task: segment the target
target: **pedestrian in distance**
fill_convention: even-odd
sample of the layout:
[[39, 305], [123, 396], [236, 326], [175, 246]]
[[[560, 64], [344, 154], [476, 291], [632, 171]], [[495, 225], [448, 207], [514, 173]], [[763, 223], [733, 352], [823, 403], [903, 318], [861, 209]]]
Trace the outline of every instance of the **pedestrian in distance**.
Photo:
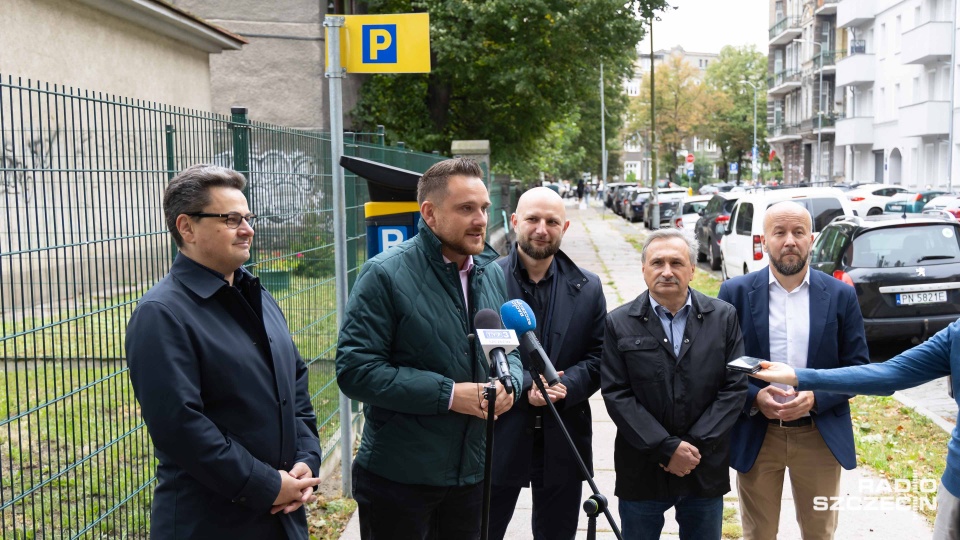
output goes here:
[[[781, 362], [761, 362], [764, 369], [752, 376], [764, 381], [787, 385], [802, 390], [815, 390], [880, 395], [885, 395], [919, 385], [944, 376], [951, 376], [955, 389], [960, 383], [960, 320], [939, 332], [925, 342], [885, 362], [827, 370], [795, 368]], [[933, 540], [960, 540], [960, 432], [955, 428], [952, 432], [947, 451], [947, 465], [940, 482], [937, 500], [937, 515], [934, 527]], [[959, 406], [960, 396], [954, 396]]]
[[642, 272], [649, 291], [611, 312], [606, 319], [601, 368], [601, 391], [608, 411], [617, 428], [615, 444], [616, 492], [625, 540], [658, 540], [664, 524], [664, 511], [675, 507], [681, 540], [720, 540], [724, 495], [730, 491], [729, 474], [730, 431], [745, 401], [747, 384], [745, 375], [727, 369], [727, 363], [743, 355], [743, 342], [736, 312], [729, 304], [707, 296], [689, 287], [695, 271], [697, 244], [677, 229], [660, 229], [648, 234], [641, 252]]
[[[336, 361], [337, 379], [343, 394], [364, 403], [365, 423], [353, 470], [353, 496], [358, 504], [361, 535], [364, 540], [442, 538], [470, 540], [480, 537], [487, 414], [502, 415], [511, 409], [517, 394], [507, 394], [498, 380], [495, 404], [487, 406], [483, 390], [491, 369], [475, 337], [474, 317], [480, 309], [498, 309], [507, 300], [503, 272], [495, 262], [499, 254], [484, 242], [490, 199], [477, 162], [459, 157], [434, 164], [421, 177], [416, 191], [421, 215], [418, 235], [373, 257], [363, 265], [352, 290], [340, 332]], [[516, 352], [508, 355], [513, 388], [519, 388], [524, 375]]]
[[[546, 398], [554, 404], [581, 457], [592, 474], [592, 421], [589, 399], [600, 387], [600, 370], [606, 303], [598, 275], [579, 267], [560, 249], [563, 236], [569, 226], [562, 197], [547, 188], [536, 187], [521, 195], [511, 220], [517, 239], [508, 256], [497, 261], [505, 275], [508, 297], [522, 299], [532, 307], [537, 322], [536, 335], [560, 375], [560, 384], [546, 388], [547, 396], [543, 396], [534, 384], [528, 371], [524, 372], [518, 401], [512, 409], [500, 417], [495, 424], [492, 501], [490, 539], [500, 540], [504, 537], [522, 488], [531, 487], [533, 499], [532, 536], [535, 540], [562, 540], [575, 538], [580, 511], [583, 477], [573, 452], [546, 406]], [[525, 371], [529, 365], [529, 351], [522, 349], [520, 357]]]
[[[773, 540], [778, 534], [784, 474], [789, 473], [798, 521], [804, 539], [832, 539], [838, 523], [838, 511], [814, 508], [814, 497], [838, 496], [841, 468], [854, 469], [856, 461], [848, 394], [794, 390], [782, 385], [771, 385], [750, 379], [749, 395], [733, 431], [731, 465], [737, 472], [744, 540]], [[796, 367], [828, 369], [869, 363], [869, 358], [861, 312], [854, 289], [823, 273], [809, 271], [809, 256], [813, 239], [811, 214], [797, 202], [787, 201], [770, 206], [765, 213], [761, 243], [769, 258], [769, 267], [722, 283], [718, 298], [732, 304], [737, 309], [747, 355], [763, 359], [782, 361]]]
[[236, 171], [212, 165], [193, 165], [169, 182], [162, 201], [166, 224], [179, 250], [168, 274], [143, 296], [129, 321], [125, 342], [130, 379], [158, 459], [151, 519], [151, 539], [308, 539], [304, 502], [312, 500], [322, 456], [308, 386], [308, 371], [292, 340], [284, 316], [275, 300], [242, 265], [249, 258], [256, 216], [250, 212], [243, 191], [247, 180]]

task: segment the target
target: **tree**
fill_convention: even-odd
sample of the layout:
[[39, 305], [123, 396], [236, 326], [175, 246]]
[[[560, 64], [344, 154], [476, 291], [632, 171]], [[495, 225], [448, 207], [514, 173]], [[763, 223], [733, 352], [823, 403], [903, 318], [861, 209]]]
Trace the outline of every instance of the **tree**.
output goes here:
[[739, 170], [743, 171], [743, 162], [748, 159], [753, 143], [753, 124], [754, 90], [748, 84], [740, 84], [741, 79], [748, 81], [757, 87], [757, 141], [759, 148], [758, 163], [770, 152], [766, 142], [766, 85], [767, 57], [756, 50], [753, 46], [738, 48], [726, 46], [721, 51], [718, 59], [707, 67], [706, 83], [709, 93], [706, 99], [708, 104], [707, 127], [709, 136], [720, 148], [725, 161], [738, 163]]
[[[703, 104], [706, 92], [700, 83], [697, 69], [678, 55], [669, 55], [654, 71], [656, 102], [656, 139], [659, 152], [661, 176], [671, 177], [680, 164], [679, 151], [686, 149], [686, 142], [689, 138], [702, 134], [705, 116]], [[650, 84], [648, 73], [641, 82], [640, 95], [631, 99], [629, 109], [628, 132], [650, 134]]]
[[[636, 42], [643, 37], [643, 26], [636, 14], [645, 16], [663, 7], [666, 0], [373, 0], [368, 3], [369, 13], [426, 12], [430, 13], [432, 72], [427, 74], [374, 75], [364, 85], [352, 114], [355, 127], [366, 130], [383, 123], [389, 140], [403, 140], [414, 148], [448, 150], [452, 139], [489, 139], [498, 171], [527, 175], [537, 172], [534, 164], [544, 149], [565, 150], [550, 125], [565, 124], [572, 155], [583, 149], [582, 163], [599, 162], [599, 119], [594, 133], [591, 117], [599, 118], [599, 106], [588, 111], [589, 101], [599, 102], [599, 66], [602, 59], [609, 91], [604, 94], [609, 105], [619, 93], [619, 83], [632, 71]], [[616, 134], [619, 117], [607, 114], [608, 132]], [[579, 114], [578, 133], [568, 120]]]

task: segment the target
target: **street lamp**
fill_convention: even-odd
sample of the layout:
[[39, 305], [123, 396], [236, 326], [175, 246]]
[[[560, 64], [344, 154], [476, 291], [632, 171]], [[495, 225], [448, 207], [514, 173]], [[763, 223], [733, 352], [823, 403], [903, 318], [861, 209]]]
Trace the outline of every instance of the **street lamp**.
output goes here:
[[798, 43], [809, 43], [818, 47], [819, 53], [819, 79], [818, 102], [818, 112], [817, 110], [818, 120], [817, 149], [816, 178], [818, 182], [820, 179], [820, 170], [822, 158], [821, 148], [822, 122], [823, 111], [822, 102], [823, 95], [822, 91], [823, 73], [823, 63], [822, 44], [816, 41], [800, 39], [794, 39], [793, 42]]
[[757, 164], [757, 155], [758, 151], [757, 138], [757, 95], [758, 87], [753, 83], [744, 79], [739, 81], [740, 84], [745, 84], [751, 86], [754, 91], [753, 131], [753, 145], [751, 154], [752, 154], [752, 176], [756, 184]]

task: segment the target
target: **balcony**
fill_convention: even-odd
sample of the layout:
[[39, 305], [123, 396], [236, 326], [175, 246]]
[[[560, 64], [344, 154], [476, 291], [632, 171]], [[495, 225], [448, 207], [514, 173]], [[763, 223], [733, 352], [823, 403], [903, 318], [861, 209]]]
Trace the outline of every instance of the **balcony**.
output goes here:
[[900, 107], [899, 112], [899, 133], [903, 136], [909, 137], [942, 136], [948, 134], [949, 123], [952, 117], [950, 113], [950, 101], [926, 101], [916, 104]]
[[774, 74], [772, 77], [768, 77], [768, 94], [776, 96], [782, 95], [801, 87], [801, 72], [797, 70], [785, 70]]
[[876, 0], [844, 0], [838, 4], [837, 13], [836, 24], [838, 28], [845, 28], [856, 27], [873, 20], [876, 14]]
[[818, 16], [826, 16], [833, 15], [837, 13], [837, 5], [840, 3], [839, 0], [817, 0], [817, 7], [814, 13]]
[[787, 17], [779, 21], [769, 29], [770, 46], [780, 45], [784, 45], [790, 42], [794, 39], [801, 36], [802, 33], [800, 17]]
[[767, 143], [774, 143], [801, 139], [799, 132], [799, 126], [796, 124], [789, 124], [779, 123], [768, 127]]
[[901, 62], [905, 64], [925, 64], [943, 59], [948, 59], [951, 55], [951, 38], [950, 31], [951, 23], [942, 21], [932, 21], [920, 25], [903, 33], [901, 45]]
[[859, 53], [845, 57], [836, 64], [836, 85], [838, 88], [846, 86], [873, 83], [876, 78], [876, 68], [875, 55]]
[[841, 118], [836, 123], [836, 146], [862, 145], [872, 145], [874, 140], [873, 121], [873, 116], [863, 117]]
[[822, 52], [820, 56], [814, 56], [813, 60], [814, 64], [813, 74], [817, 76], [822, 68], [824, 76], [829, 76], [834, 74], [836, 69], [836, 63], [846, 57], [847, 53], [846, 50], [827, 50]]

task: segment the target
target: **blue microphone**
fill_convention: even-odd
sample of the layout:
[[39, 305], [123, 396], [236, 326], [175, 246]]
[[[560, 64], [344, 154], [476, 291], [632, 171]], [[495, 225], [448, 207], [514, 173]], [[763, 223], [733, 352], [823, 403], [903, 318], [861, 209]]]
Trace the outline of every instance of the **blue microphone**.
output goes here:
[[521, 342], [526, 344], [530, 351], [530, 357], [538, 371], [542, 373], [548, 385], [552, 387], [559, 383], [559, 377], [550, 360], [541, 345], [535, 334], [536, 324], [536, 318], [530, 306], [522, 300], [514, 299], [503, 304], [499, 310], [504, 327], [510, 330], [514, 330], [520, 338]]

